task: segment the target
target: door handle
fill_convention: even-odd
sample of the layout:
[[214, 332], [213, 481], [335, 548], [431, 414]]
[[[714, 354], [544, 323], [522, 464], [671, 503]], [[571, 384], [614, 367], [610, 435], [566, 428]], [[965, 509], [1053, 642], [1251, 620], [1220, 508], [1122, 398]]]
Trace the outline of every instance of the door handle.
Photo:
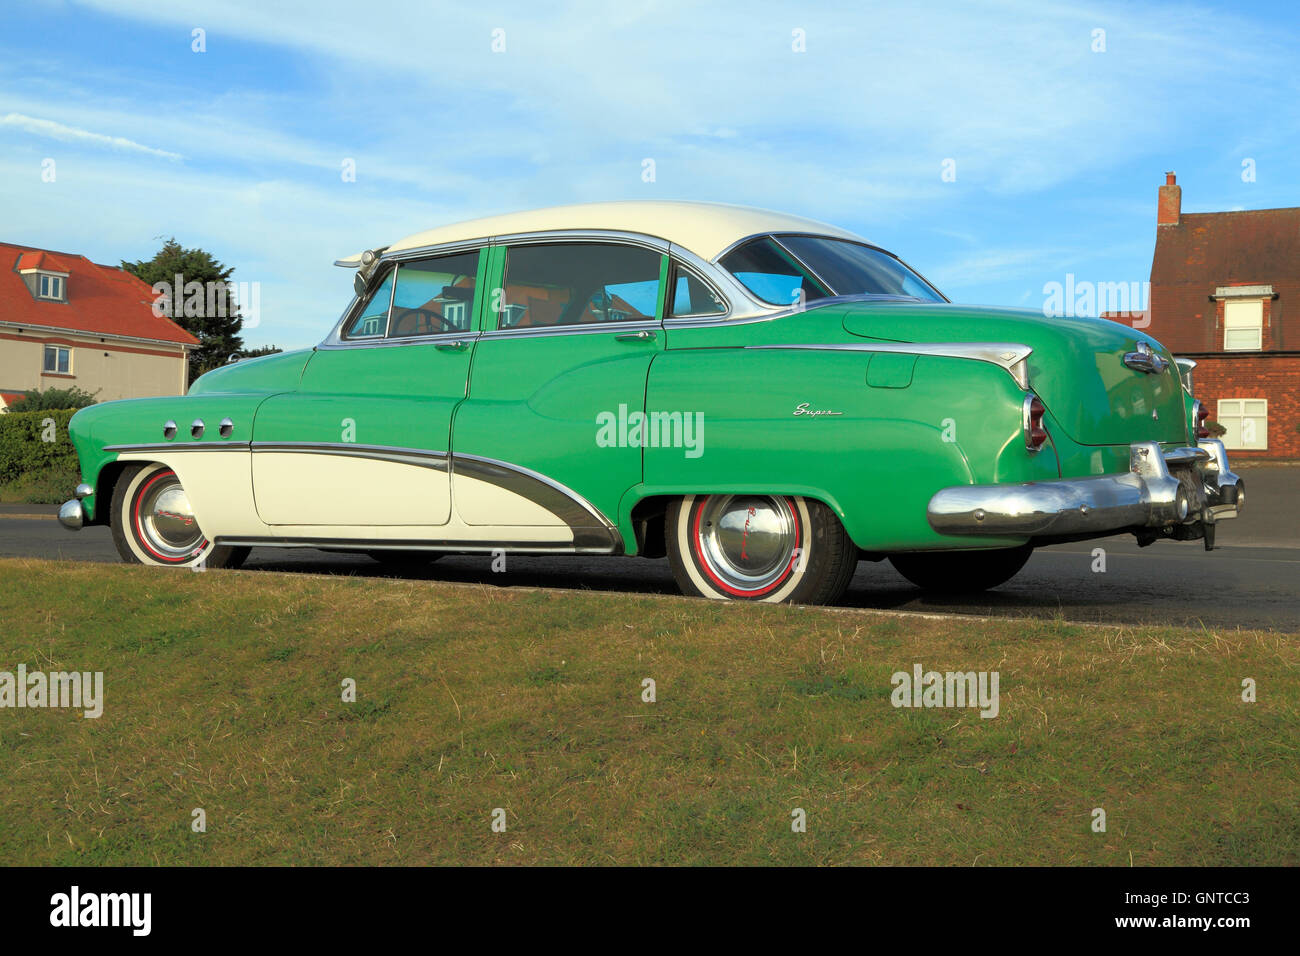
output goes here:
[[436, 349], [444, 351], [464, 351], [467, 347], [467, 342], [458, 340], [456, 341], [440, 343], [435, 344]]
[[616, 335], [616, 341], [646, 341], [656, 338], [656, 332], [648, 330], [639, 330], [641, 331], [627, 333]]

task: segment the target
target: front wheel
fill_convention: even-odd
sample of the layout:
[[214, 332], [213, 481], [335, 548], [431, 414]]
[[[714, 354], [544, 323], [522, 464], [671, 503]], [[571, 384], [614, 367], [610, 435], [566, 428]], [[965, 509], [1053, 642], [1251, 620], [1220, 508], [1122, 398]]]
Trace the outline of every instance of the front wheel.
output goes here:
[[685, 594], [721, 599], [810, 604], [832, 604], [844, 594], [856, 568], [858, 550], [833, 512], [820, 502], [798, 496], [728, 495], [689, 495], [672, 503], [665, 518], [668, 556], [678, 585]]
[[889, 560], [898, 572], [910, 582], [923, 589], [956, 593], [975, 593], [999, 586], [1009, 580], [1021, 570], [1032, 554], [1033, 546], [1028, 543], [1017, 548], [1005, 549], [941, 552], [915, 552], [890, 555]]
[[125, 562], [159, 566], [181, 567], [199, 565], [212, 568], [237, 568], [249, 554], [249, 547], [217, 546], [208, 539], [199, 526], [180, 480], [170, 467], [159, 463], [147, 463], [126, 468], [117, 482], [113, 495], [111, 521], [114, 541], [121, 557]]

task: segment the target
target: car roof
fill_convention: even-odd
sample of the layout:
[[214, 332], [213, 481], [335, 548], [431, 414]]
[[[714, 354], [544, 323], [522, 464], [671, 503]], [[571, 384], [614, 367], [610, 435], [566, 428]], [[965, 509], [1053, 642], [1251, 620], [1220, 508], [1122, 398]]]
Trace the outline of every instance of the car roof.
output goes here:
[[558, 206], [489, 217], [442, 226], [410, 235], [387, 247], [388, 252], [515, 234], [565, 230], [598, 230], [628, 232], [652, 236], [669, 241], [711, 262], [733, 244], [751, 236], [777, 232], [811, 233], [865, 242], [849, 231], [819, 221], [763, 209], [719, 203], [684, 201], [644, 201], [632, 200]]

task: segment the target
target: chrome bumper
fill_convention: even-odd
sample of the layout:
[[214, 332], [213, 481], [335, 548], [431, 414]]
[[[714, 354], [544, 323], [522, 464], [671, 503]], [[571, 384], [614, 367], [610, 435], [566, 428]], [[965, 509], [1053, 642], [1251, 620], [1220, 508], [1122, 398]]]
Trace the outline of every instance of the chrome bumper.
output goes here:
[[81, 499], [89, 496], [95, 492], [90, 485], [83, 483], [77, 486], [74, 499], [65, 502], [60, 508], [58, 514], [58, 520], [66, 528], [74, 531], [79, 530], [83, 527], [85, 520], [85, 514]]
[[1183, 447], [1164, 453], [1155, 441], [1131, 444], [1129, 473], [1037, 482], [944, 488], [932, 497], [928, 507], [928, 520], [933, 530], [946, 535], [1001, 535], [1031, 537], [1088, 536], [1132, 529], [1143, 544], [1160, 537], [1206, 540], [1207, 549], [1213, 547], [1214, 523], [1235, 517], [1245, 505], [1244, 481], [1229, 470], [1226, 450], [1219, 439], [1200, 440], [1197, 448]]

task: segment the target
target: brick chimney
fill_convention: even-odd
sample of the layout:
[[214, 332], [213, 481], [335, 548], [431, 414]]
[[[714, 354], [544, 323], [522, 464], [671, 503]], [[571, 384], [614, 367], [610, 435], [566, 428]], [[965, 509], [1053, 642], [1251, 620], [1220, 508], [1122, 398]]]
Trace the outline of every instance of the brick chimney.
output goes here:
[[1158, 189], [1158, 212], [1157, 221], [1158, 225], [1176, 225], [1180, 222], [1181, 206], [1181, 188], [1176, 183], [1175, 173], [1171, 171], [1166, 173], [1166, 184]]

